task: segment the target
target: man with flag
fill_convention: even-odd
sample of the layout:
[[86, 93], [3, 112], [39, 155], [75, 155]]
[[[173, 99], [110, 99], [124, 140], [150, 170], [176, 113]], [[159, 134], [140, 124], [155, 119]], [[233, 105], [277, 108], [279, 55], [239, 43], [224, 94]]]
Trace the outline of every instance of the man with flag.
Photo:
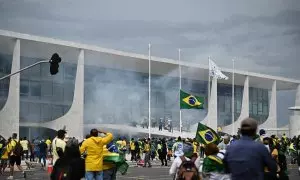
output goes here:
[[126, 174], [127, 171], [129, 166], [126, 162], [124, 157], [117, 152], [119, 152], [118, 149], [113, 142], [112, 142], [103, 147], [103, 180], [115, 180], [117, 171], [119, 171], [122, 175]]

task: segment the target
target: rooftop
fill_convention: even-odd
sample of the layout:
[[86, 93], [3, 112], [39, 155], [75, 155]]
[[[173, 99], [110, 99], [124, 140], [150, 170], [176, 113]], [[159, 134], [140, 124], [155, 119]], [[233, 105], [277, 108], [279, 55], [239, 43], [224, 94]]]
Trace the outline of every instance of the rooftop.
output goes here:
[[[75, 64], [79, 53], [79, 49], [85, 49], [85, 64], [92, 66], [106, 67], [118, 69], [122, 69], [139, 72], [148, 73], [148, 55], [138, 54], [104, 48], [96, 46], [55, 39], [51, 38], [19, 33], [10, 31], [0, 30], [0, 52], [8, 54], [13, 52], [14, 39], [21, 39], [21, 56], [32, 57], [34, 58], [47, 59], [52, 53], [57, 52], [62, 55], [63, 61], [68, 61]], [[151, 73], [159, 75], [165, 75], [175, 77], [179, 76], [178, 66], [181, 65], [182, 69], [182, 77], [198, 80], [208, 80], [208, 66], [184, 61], [179, 62], [178, 60], [163, 58], [151, 56]], [[300, 81], [298, 80], [275, 76], [245, 71], [242, 71], [235, 69], [235, 85], [243, 85], [246, 76], [249, 76], [249, 83], [250, 87], [254, 87], [267, 89], [271, 89], [273, 81], [277, 80], [277, 90], [291, 90], [296, 89]], [[218, 82], [226, 84], [231, 84], [232, 69], [222, 68], [221, 69], [229, 78], [229, 80], [219, 80]]]

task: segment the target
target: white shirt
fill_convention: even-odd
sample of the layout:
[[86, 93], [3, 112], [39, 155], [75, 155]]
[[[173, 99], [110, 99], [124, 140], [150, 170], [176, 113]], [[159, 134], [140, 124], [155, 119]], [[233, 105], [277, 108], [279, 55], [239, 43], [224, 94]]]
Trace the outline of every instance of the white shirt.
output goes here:
[[[177, 170], [180, 166], [182, 162], [181, 158], [180, 157], [176, 157], [173, 162], [169, 171], [169, 172], [170, 175], [174, 175], [177, 171]], [[185, 157], [188, 162], [190, 159], [186, 157]], [[177, 177], [177, 174], [176, 175]]]
[[[169, 171], [169, 173], [172, 177], [175, 173], [175, 180], [177, 177], [177, 171], [179, 168], [182, 162], [181, 158], [180, 157], [176, 157], [173, 162]], [[200, 157], [198, 157], [194, 163], [195, 165], [198, 169], [199, 170], [201, 164], [200, 159]], [[190, 161], [190, 159], [186, 157], [184, 158], [188, 161]]]
[[66, 142], [56, 137], [57, 138], [54, 138], [52, 142], [52, 146], [53, 162], [53, 166], [57, 160], [58, 158], [59, 160], [59, 157], [56, 150], [56, 147], [59, 147], [63, 149], [64, 152], [65, 150]]

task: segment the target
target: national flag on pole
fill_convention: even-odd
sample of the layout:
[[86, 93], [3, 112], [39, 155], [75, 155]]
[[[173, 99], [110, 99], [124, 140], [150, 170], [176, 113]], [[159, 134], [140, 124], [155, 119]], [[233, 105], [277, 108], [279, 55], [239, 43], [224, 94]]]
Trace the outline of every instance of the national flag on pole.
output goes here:
[[223, 79], [228, 80], [228, 77], [222, 73], [220, 69], [216, 64], [217, 63], [213, 62], [210, 58], [209, 61], [209, 76], [214, 77], [218, 79]]
[[196, 139], [198, 142], [206, 145], [207, 144], [213, 143], [218, 144], [220, 142], [220, 138], [216, 132], [212, 129], [211, 128], [204, 125], [200, 123], [198, 123], [198, 127], [196, 133]]
[[180, 91], [180, 109], [203, 109], [204, 102], [204, 98], [203, 97], [195, 96], [192, 95], [181, 90]]

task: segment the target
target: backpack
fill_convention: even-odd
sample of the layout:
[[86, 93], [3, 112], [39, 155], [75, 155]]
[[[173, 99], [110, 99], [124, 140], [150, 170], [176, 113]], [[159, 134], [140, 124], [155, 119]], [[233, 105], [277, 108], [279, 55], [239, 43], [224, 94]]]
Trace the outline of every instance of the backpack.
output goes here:
[[200, 175], [199, 174], [198, 169], [195, 165], [194, 163], [196, 159], [194, 158], [193, 158], [189, 161], [188, 162], [184, 156], [180, 156], [182, 162], [178, 170], [177, 175], [177, 180], [198, 180], [200, 179]]
[[12, 150], [14, 155], [19, 156], [21, 156], [23, 152], [23, 148], [20, 143], [20, 141], [18, 141], [14, 140], [16, 144], [13, 149], [14, 150]]

